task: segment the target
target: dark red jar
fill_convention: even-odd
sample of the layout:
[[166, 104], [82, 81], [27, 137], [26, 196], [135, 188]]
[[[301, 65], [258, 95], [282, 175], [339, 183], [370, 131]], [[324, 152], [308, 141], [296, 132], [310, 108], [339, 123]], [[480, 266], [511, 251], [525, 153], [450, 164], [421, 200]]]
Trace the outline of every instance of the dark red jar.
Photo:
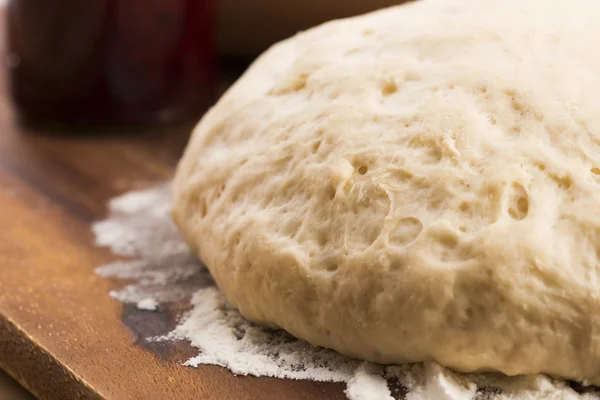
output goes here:
[[7, 46], [8, 84], [19, 116], [29, 122], [87, 125], [154, 124], [196, 118], [205, 110], [212, 98], [214, 85], [213, 0], [9, 0], [7, 11]]

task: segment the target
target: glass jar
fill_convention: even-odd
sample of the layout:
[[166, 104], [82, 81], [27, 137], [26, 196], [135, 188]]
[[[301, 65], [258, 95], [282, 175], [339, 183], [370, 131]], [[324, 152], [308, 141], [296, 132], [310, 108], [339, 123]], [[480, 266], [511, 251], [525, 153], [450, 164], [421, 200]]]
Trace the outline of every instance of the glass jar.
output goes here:
[[90, 125], [154, 124], [197, 118], [212, 100], [214, 85], [213, 0], [9, 0], [7, 11], [7, 54], [8, 84], [18, 115], [27, 122]]

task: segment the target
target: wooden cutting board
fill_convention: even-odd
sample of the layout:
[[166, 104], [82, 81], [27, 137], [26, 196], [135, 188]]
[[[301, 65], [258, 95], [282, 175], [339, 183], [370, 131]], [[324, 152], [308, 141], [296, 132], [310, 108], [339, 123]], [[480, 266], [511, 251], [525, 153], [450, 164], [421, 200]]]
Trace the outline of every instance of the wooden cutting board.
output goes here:
[[16, 123], [4, 86], [0, 86], [0, 366], [38, 397], [44, 399], [106, 398], [119, 399], [343, 399], [343, 385], [249, 377], [236, 377], [220, 367], [204, 366], [196, 369], [181, 366], [182, 362], [198, 352], [185, 343], [166, 343], [146, 348], [141, 338], [169, 332], [174, 327], [176, 303], [156, 313], [141, 312], [110, 298], [108, 292], [122, 283], [95, 276], [93, 268], [116, 259], [107, 250], [94, 247], [90, 223], [105, 217], [107, 200], [126, 191], [147, 187], [170, 178], [190, 132], [190, 126], [156, 129], [128, 135], [101, 132], [91, 135], [48, 132], [23, 127]]

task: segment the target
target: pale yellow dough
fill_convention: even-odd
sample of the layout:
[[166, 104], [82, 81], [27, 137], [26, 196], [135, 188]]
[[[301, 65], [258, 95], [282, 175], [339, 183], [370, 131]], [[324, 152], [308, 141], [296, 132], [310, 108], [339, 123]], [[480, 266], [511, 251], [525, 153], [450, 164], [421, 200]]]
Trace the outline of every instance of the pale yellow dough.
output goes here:
[[385, 363], [432, 360], [460, 371], [496, 370], [509, 374], [543, 373], [600, 384], [600, 2], [593, 0], [426, 0], [354, 18], [327, 23], [276, 45], [259, 58], [198, 125], [175, 175], [174, 218], [189, 243], [206, 263], [224, 294], [249, 320], [283, 328], [298, 337], [354, 357]]

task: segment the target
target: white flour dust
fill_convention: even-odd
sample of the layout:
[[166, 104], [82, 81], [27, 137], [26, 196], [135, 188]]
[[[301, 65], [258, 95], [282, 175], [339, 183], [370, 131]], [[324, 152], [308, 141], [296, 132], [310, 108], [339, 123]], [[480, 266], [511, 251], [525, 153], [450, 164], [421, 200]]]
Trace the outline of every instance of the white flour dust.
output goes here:
[[141, 310], [154, 311], [156, 310], [158, 306], [158, 302], [154, 299], [149, 297], [142, 300], [141, 300], [136, 304], [137, 308]]
[[283, 332], [260, 327], [248, 321], [229, 305], [214, 283], [208, 271], [188, 249], [170, 218], [170, 184], [165, 184], [148, 190], [130, 193], [111, 200], [109, 219], [93, 224], [97, 245], [110, 247], [115, 254], [125, 259], [96, 269], [99, 275], [123, 280], [126, 284], [122, 289], [110, 292], [111, 296], [123, 302], [134, 304], [140, 310], [156, 311], [172, 302], [190, 299], [190, 310], [181, 317], [180, 324], [165, 337], [145, 338], [149, 341], [166, 341], [185, 340], [198, 350], [198, 355], [184, 362], [188, 367], [209, 364], [225, 367], [235, 374], [346, 383], [345, 395], [352, 400], [390, 400], [395, 399], [418, 400], [453, 400], [600, 399], [600, 394], [594, 390], [541, 375], [508, 378], [499, 374], [457, 374], [433, 362], [399, 366], [384, 366], [353, 360], [330, 350], [314, 347]]

